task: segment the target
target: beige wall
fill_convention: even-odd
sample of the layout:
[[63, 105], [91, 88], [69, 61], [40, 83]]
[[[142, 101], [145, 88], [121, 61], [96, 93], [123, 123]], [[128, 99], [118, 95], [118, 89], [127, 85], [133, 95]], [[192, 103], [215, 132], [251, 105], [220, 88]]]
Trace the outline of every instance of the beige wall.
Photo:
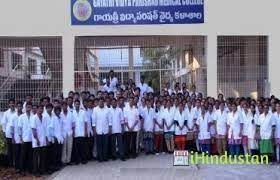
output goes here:
[[280, 33], [277, 21], [279, 4], [279, 0], [205, 0], [205, 23], [196, 25], [158, 25], [138, 26], [134, 25], [130, 26], [114, 26], [114, 29], [110, 26], [70, 26], [70, 0], [9, 0], [1, 2], [0, 11], [0, 36], [63, 36], [63, 66], [64, 70], [63, 75], [64, 92], [74, 88], [74, 37], [86, 35], [92, 36], [133, 35], [208, 35], [207, 51], [208, 69], [207, 73], [208, 83], [208, 95], [216, 96], [217, 90], [217, 74], [217, 64], [216, 66], [217, 52], [216, 45], [217, 35], [269, 35], [269, 79], [271, 83], [271, 89], [273, 94], [280, 96], [280, 84], [277, 78], [277, 68], [280, 63], [280, 57], [279, 53], [280, 43]]

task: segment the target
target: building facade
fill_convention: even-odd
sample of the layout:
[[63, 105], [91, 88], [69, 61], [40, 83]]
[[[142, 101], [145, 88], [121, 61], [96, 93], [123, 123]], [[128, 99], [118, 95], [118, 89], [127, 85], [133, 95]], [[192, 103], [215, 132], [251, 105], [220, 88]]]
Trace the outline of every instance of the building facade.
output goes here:
[[[279, 6], [279, 1], [226, 0], [220, 1], [204, 0], [204, 23], [196, 24], [136, 25], [89, 25], [85, 26], [79, 25], [71, 25], [71, 1], [43, 0], [31, 0], [27, 1], [4, 1], [0, 7], [0, 47], [1, 101], [5, 101], [10, 94], [20, 98], [25, 95], [28, 90], [32, 93], [36, 92], [38, 98], [43, 94], [57, 96], [61, 91], [65, 94], [71, 90], [94, 90], [100, 85], [100, 78], [105, 77], [107, 69], [114, 69], [123, 83], [127, 79], [132, 78], [137, 81], [142, 73], [156, 72], [161, 84], [157, 87], [162, 88], [165, 83], [171, 84], [178, 81], [196, 85], [198, 89], [206, 95], [216, 97], [218, 93], [223, 93], [227, 96], [250, 96], [256, 98], [260, 96], [267, 96], [273, 94], [280, 97], [280, 85], [278, 77], [280, 37], [279, 24], [274, 20]], [[105, 50], [112, 49], [125, 52], [121, 58], [125, 61], [126, 66], [119, 64], [114, 64], [104, 67], [100, 61], [104, 56], [100, 57], [100, 52]], [[166, 62], [153, 54], [158, 51], [170, 57]], [[142, 60], [138, 65], [137, 52]], [[15, 75], [19, 73], [23, 74], [19, 77]], [[115, 58], [111, 55], [109, 59]]]

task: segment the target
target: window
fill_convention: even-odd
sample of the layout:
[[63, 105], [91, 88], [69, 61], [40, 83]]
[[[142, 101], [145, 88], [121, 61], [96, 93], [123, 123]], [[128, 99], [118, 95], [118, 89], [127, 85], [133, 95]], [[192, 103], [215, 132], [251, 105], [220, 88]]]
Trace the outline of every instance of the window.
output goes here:
[[22, 68], [22, 58], [23, 60], [22, 55], [16, 53], [12, 53], [12, 69], [15, 69], [16, 67], [17, 70]]
[[28, 58], [28, 70], [30, 74], [36, 74], [37, 65], [36, 64], [36, 60], [32, 59], [33, 58]]

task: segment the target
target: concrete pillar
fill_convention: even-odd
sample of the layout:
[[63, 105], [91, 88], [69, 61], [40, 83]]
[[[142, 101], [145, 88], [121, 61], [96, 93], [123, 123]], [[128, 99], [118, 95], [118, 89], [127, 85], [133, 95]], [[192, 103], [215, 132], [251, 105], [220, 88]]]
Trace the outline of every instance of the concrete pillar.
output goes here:
[[63, 52], [63, 93], [66, 98], [67, 96], [69, 91], [74, 90], [74, 42], [75, 44], [74, 36], [69, 34], [70, 35], [64, 35], [63, 38], [62, 48]]
[[218, 92], [217, 91], [217, 51], [217, 35], [213, 33], [212, 33], [207, 36], [207, 47], [206, 45], [207, 51], [207, 57], [206, 55], [207, 63], [207, 96], [217, 97]]
[[270, 92], [271, 95], [275, 95], [278, 99], [280, 96], [280, 90], [279, 69], [280, 65], [279, 56], [280, 38], [280, 34], [274, 30], [272, 34], [269, 35], [269, 37], [268, 44], [269, 42], [268, 49], [269, 56], [268, 58], [269, 70], [269, 74]]

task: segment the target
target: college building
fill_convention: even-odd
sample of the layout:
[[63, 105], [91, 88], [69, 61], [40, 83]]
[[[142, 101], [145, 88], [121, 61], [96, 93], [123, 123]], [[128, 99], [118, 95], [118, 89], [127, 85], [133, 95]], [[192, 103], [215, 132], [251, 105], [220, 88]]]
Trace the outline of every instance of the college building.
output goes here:
[[277, 16], [279, 1], [227, 0], [220, 1], [210, 0], [154, 0], [148, 1], [132, 0], [29, 0], [27, 1], [4, 1], [0, 7], [0, 95], [1, 109], [5, 108], [8, 98], [13, 97], [21, 100], [28, 94], [33, 94], [35, 101], [44, 96], [56, 97], [62, 93], [66, 95], [71, 90], [96, 92], [102, 85], [110, 70], [114, 70], [119, 82], [126, 83], [130, 78], [139, 83], [141, 76], [145, 76], [145, 81], [157, 91], [167, 86], [172, 86], [177, 82], [185, 83], [189, 86], [196, 85], [197, 89], [206, 96], [216, 97], [219, 93], [223, 93], [226, 97], [250, 97], [255, 98], [273, 95], [280, 97], [279, 69], [280, 61], [280, 30]]

